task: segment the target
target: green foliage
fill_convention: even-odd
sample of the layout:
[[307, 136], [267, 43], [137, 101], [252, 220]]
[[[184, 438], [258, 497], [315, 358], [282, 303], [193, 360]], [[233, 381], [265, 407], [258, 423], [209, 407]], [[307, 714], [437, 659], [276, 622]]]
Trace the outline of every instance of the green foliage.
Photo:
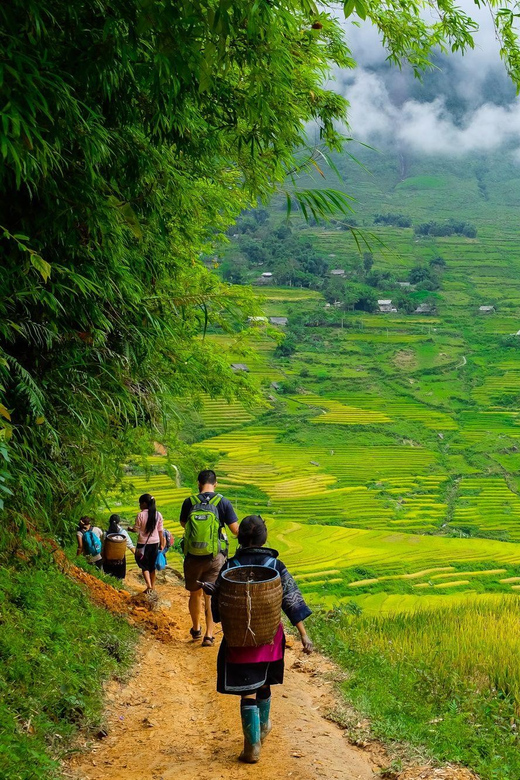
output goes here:
[[5, 780], [55, 780], [59, 773], [58, 760], [69, 747], [71, 739], [80, 728], [91, 730], [99, 727], [102, 707], [101, 696], [103, 682], [111, 676], [123, 678], [133, 657], [134, 631], [123, 621], [92, 605], [85, 593], [54, 567], [49, 554], [25, 564], [19, 563], [16, 567], [4, 565], [0, 572], [0, 760]]
[[[154, 4], [103, 2], [80, 6], [57, 0], [16, 0], [0, 9], [3, 109], [0, 133], [0, 215], [3, 267], [0, 312], [0, 380], [11, 451], [11, 469], [18, 475], [8, 514], [19, 526], [28, 518], [64, 535], [72, 521], [120, 477], [119, 467], [134, 440], [130, 428], [157, 429], [178, 417], [165, 398], [208, 392], [228, 396], [248, 394], [246, 379], [232, 374], [224, 352], [214, 353], [203, 339], [209, 326], [232, 329], [255, 307], [246, 291], [226, 286], [197, 259], [211, 251], [240, 211], [307, 166], [303, 125], [316, 121], [323, 143], [338, 148], [340, 138], [333, 125], [344, 116], [345, 100], [322, 86], [331, 65], [349, 65], [339, 25], [324, 13], [321, 30], [311, 29], [318, 10], [306, 0], [291, 0], [281, 4], [184, 1]], [[344, 196], [300, 193], [297, 197], [311, 209], [341, 206]]]
[[395, 214], [390, 213], [386, 214], [374, 214], [374, 224], [380, 224], [391, 225], [397, 227], [411, 227], [412, 223], [411, 218], [405, 215], [401, 214]]
[[440, 285], [439, 279], [436, 273], [437, 266], [430, 263], [430, 267], [418, 266], [411, 269], [408, 278], [411, 284], [412, 284], [423, 290], [433, 291], [439, 289]]
[[287, 335], [277, 346], [275, 349], [274, 354], [277, 357], [287, 357], [291, 355], [295, 352], [297, 348], [297, 344], [295, 339], [291, 335]]
[[424, 236], [441, 236], [462, 235], [468, 238], [476, 238], [477, 234], [477, 229], [475, 225], [469, 222], [448, 219], [445, 223], [441, 223], [434, 221], [425, 222], [415, 226], [414, 231], [417, 235]]
[[[417, 76], [426, 69], [433, 67], [432, 61], [435, 50], [459, 52], [464, 52], [475, 47], [473, 35], [478, 29], [478, 23], [452, 0], [443, 3], [441, 15], [431, 17], [419, 11], [428, 4], [375, 0], [345, 0], [344, 9], [347, 18], [355, 13], [361, 20], [369, 19], [378, 29], [389, 52], [389, 61], [397, 66], [408, 60]], [[500, 46], [500, 55], [511, 78], [517, 87], [520, 82], [520, 52], [515, 12], [512, 8], [502, 7], [500, 0], [487, 0], [486, 5], [490, 14]], [[475, 6], [482, 7], [476, 0]]]

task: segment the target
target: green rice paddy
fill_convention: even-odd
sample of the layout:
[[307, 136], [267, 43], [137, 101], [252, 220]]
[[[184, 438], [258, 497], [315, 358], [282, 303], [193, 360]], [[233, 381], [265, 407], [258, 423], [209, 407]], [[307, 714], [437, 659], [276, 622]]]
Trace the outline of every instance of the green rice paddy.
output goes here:
[[[294, 572], [310, 601], [330, 607], [353, 601], [369, 613], [399, 613], [509, 594], [517, 597], [520, 584], [520, 339], [512, 336], [520, 329], [520, 273], [515, 272], [520, 249], [515, 213], [520, 197], [507, 169], [495, 167], [485, 203], [465, 172], [413, 175], [396, 187], [388, 168], [376, 180], [356, 172], [358, 220], [374, 237], [374, 265], [404, 280], [411, 268], [440, 255], [446, 260], [434, 315], [345, 313], [343, 328], [308, 328], [297, 334], [298, 348], [289, 358], [275, 358], [276, 341], [268, 322], [249, 323], [237, 337], [216, 333], [207, 337], [233, 363], [246, 364], [248, 377], [266, 401], [250, 409], [235, 400], [198, 399], [189, 413], [200, 435], [195, 447], [203, 460], [217, 469], [221, 489], [234, 501], [238, 514], [261, 513], [267, 520], [271, 541]], [[118, 510], [129, 517], [136, 511], [126, 496], [152, 490], [170, 528], [176, 529], [180, 502], [190, 493], [194, 475], [182, 473], [182, 487], [178, 489], [156, 456], [150, 477], [128, 475]], [[384, 210], [409, 214], [414, 223], [457, 216], [478, 224], [478, 237], [418, 238], [411, 230], [371, 224], [373, 215], [385, 200]], [[290, 320], [307, 307], [322, 302], [319, 291], [265, 286], [258, 291], [265, 316], [286, 316]], [[350, 234], [330, 227], [302, 229], [323, 257], [348, 270], [360, 262]], [[497, 312], [483, 316], [478, 306], [494, 304]]]

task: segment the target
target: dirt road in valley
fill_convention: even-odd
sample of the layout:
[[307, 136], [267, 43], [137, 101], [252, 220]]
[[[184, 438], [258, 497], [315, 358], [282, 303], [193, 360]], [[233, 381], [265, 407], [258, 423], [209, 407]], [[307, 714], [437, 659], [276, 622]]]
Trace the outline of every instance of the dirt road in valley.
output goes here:
[[[323, 678], [333, 667], [319, 655], [304, 657], [297, 642], [287, 652], [285, 685], [273, 689], [273, 730], [265, 744], [260, 763], [251, 767], [237, 762], [242, 740], [238, 697], [218, 695], [215, 689], [217, 648], [203, 648], [189, 639], [189, 622], [185, 592], [179, 584], [171, 583], [157, 587], [162, 604], [176, 624], [172, 641], [163, 643], [148, 634], [142, 637], [139, 648], [139, 661], [128, 684], [110, 683], [107, 688], [107, 738], [92, 741], [90, 750], [72, 759], [67, 768], [68, 775], [84, 780], [178, 780], [234, 780], [240, 778], [314, 780], [320, 778], [348, 780], [374, 780], [380, 763], [370, 753], [350, 745], [340, 728], [322, 716], [335, 705], [331, 684]], [[128, 585], [140, 587], [132, 576]]]
[[[217, 648], [203, 648], [190, 640], [186, 593], [180, 583], [170, 576], [167, 583], [158, 586], [160, 610], [143, 619], [143, 605], [135, 602], [129, 617], [145, 629], [138, 648], [138, 662], [128, 683], [109, 682], [106, 691], [106, 737], [79, 744], [84, 750], [73, 757], [64, 767], [67, 776], [76, 780], [239, 780], [249, 778], [256, 780], [373, 780], [381, 776], [378, 770], [391, 764], [378, 744], [362, 750], [350, 744], [341, 728], [324, 717], [334, 708], [337, 701], [330, 678], [337, 672], [332, 664], [320, 655], [304, 656], [297, 641], [290, 639], [286, 659], [286, 680], [284, 685], [273, 688], [273, 730], [262, 751], [261, 761], [255, 765], [243, 765], [236, 760], [242, 745], [238, 697], [218, 695], [215, 689]], [[407, 770], [400, 776], [393, 773], [385, 776], [398, 780], [477, 780], [473, 774], [461, 768], [436, 768], [423, 766]], [[88, 589], [98, 603], [107, 603], [107, 598], [118, 599], [117, 593], [91, 577], [93, 589]], [[143, 588], [134, 573], [127, 580], [128, 589], [137, 593]], [[129, 595], [120, 594], [119, 599], [128, 601]]]

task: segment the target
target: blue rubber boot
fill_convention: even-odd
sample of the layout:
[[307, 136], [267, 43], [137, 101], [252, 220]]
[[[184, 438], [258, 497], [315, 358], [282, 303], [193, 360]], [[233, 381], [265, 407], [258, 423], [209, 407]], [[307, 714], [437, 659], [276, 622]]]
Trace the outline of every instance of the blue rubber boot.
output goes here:
[[259, 712], [261, 741], [263, 743], [265, 739], [271, 731], [272, 727], [270, 716], [271, 698], [263, 700], [257, 698], [257, 704]]
[[260, 720], [260, 716], [259, 709], [255, 700], [241, 700], [241, 716], [244, 739], [244, 748], [238, 759], [245, 763], [257, 763], [260, 757], [261, 747]]

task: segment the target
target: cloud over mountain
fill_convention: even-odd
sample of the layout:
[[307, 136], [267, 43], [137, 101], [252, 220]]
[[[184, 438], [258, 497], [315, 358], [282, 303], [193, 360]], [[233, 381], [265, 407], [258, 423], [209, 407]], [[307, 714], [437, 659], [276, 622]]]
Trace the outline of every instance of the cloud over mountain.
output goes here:
[[354, 71], [341, 71], [336, 74], [336, 89], [346, 96], [350, 103], [350, 132], [356, 139], [379, 146], [391, 146], [432, 155], [461, 155], [494, 150], [505, 147], [512, 149], [520, 156], [520, 102], [500, 60], [498, 44], [489, 12], [479, 9], [471, 2], [465, 0], [462, 7], [479, 22], [479, 30], [475, 36], [476, 47], [465, 55], [440, 55], [435, 58], [435, 69], [425, 74], [422, 82], [414, 78], [410, 68], [399, 69], [389, 64], [377, 30], [367, 22], [358, 27], [346, 20], [345, 24], [346, 36], [359, 66]]

